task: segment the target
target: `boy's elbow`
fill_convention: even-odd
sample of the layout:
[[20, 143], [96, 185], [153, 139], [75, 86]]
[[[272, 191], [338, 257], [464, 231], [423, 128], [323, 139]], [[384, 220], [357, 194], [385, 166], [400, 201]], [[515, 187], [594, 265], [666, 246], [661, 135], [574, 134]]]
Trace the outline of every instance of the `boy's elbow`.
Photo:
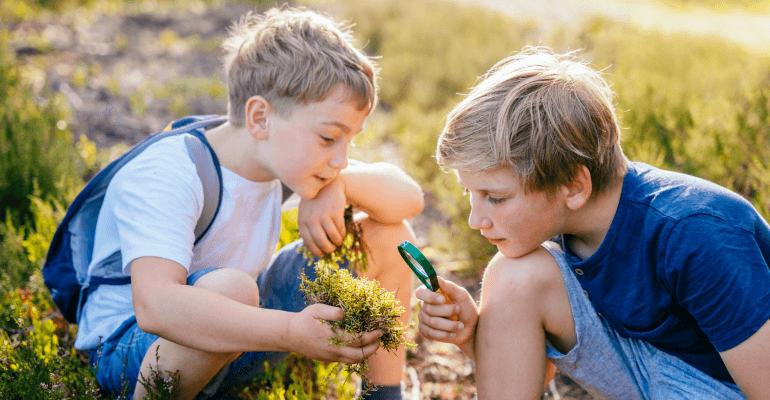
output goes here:
[[149, 302], [135, 301], [134, 302], [134, 308], [137, 324], [142, 331], [160, 336], [159, 330], [162, 325], [162, 314], [157, 307], [153, 307]]
[[412, 196], [412, 200], [410, 203], [411, 216], [410, 218], [415, 216], [421, 213], [424, 209], [425, 205], [424, 194], [421, 188], [418, 186], [416, 190], [416, 195]]

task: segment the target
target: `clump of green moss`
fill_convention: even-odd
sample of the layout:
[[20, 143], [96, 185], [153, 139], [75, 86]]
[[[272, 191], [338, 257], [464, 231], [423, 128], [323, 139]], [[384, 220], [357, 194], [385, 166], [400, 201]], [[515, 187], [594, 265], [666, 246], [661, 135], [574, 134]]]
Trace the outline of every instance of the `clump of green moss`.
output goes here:
[[[348, 259], [350, 268], [359, 271], [364, 271], [368, 268], [366, 248], [362, 238], [362, 228], [352, 220], [352, 208], [348, 207], [345, 214], [347, 234], [342, 245], [332, 253], [319, 260], [315, 265], [316, 279], [311, 281], [304, 273], [301, 275], [302, 283], [301, 287], [309, 304], [320, 303], [342, 308], [344, 315], [342, 321], [327, 321], [338, 334], [330, 340], [333, 344], [343, 346], [367, 332], [379, 330], [384, 332], [380, 339], [381, 347], [388, 351], [394, 350], [400, 345], [410, 348], [414, 347], [415, 343], [404, 338], [406, 327], [398, 319], [405, 310], [392, 293], [380, 287], [379, 282], [362, 277], [355, 277], [346, 269], [340, 269], [340, 263]], [[346, 364], [346, 371], [358, 373], [367, 383], [366, 377], [362, 373], [368, 369], [365, 362], [354, 364]], [[341, 339], [347, 334], [351, 335], [349, 340]]]

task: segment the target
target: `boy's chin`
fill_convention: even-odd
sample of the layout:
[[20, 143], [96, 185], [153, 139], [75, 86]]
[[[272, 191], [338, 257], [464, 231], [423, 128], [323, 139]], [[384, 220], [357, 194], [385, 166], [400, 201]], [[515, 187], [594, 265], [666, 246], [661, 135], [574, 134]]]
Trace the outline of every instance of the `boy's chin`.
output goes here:
[[526, 255], [534, 251], [538, 246], [530, 248], [521, 248], [510, 246], [502, 246], [498, 245], [497, 247], [499, 252], [508, 258], [518, 258]]
[[308, 200], [315, 198], [320, 192], [323, 188], [323, 186], [317, 187], [308, 187], [304, 186], [306, 187], [301, 187], [296, 189], [295, 193], [302, 198]]

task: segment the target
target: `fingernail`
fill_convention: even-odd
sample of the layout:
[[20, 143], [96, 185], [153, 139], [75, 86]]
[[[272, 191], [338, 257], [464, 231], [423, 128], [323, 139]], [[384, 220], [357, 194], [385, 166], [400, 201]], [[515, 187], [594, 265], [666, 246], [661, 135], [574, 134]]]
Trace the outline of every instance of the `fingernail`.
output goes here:
[[457, 334], [456, 336], [456, 333], [450, 333], [449, 337], [451, 338], [449, 339], [453, 339], [456, 338]]
[[443, 296], [439, 296], [437, 299], [437, 301], [443, 303], [445, 302], [445, 298]]
[[464, 329], [464, 325], [463, 323], [459, 323], [458, 326], [458, 330], [460, 330]]

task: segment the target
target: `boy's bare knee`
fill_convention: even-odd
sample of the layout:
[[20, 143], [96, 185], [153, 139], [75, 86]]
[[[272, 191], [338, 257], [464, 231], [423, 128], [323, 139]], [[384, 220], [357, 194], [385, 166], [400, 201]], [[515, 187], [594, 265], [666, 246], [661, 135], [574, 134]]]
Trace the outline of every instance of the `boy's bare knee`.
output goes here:
[[369, 265], [377, 270], [384, 269], [394, 273], [398, 271], [404, 272], [409, 275], [408, 269], [392, 268], [386, 268], [384, 267], [403, 263], [397, 249], [398, 245], [406, 240], [415, 241], [415, 236], [410, 225], [406, 220], [400, 223], [390, 224], [383, 224], [368, 218], [361, 221], [364, 241], [369, 252], [370, 259]]
[[367, 245], [371, 249], [381, 247], [393, 250], [397, 252], [396, 246], [406, 240], [415, 241], [415, 236], [410, 224], [405, 220], [400, 223], [390, 224], [383, 224], [369, 218], [366, 218], [360, 221], [362, 227], [364, 239]]
[[244, 271], [232, 268], [220, 268], [203, 276], [195, 282], [194, 286], [202, 288], [216, 292], [241, 303], [254, 306], [259, 306], [259, 290], [255, 279], [250, 275]]
[[368, 264], [369, 268], [363, 275], [370, 279], [377, 279], [382, 287], [389, 291], [398, 293], [402, 304], [409, 304], [409, 297], [412, 287], [412, 273], [404, 263], [396, 247], [405, 240], [415, 241], [414, 234], [411, 227], [407, 221], [393, 224], [383, 224], [367, 218], [361, 221], [364, 239], [368, 252]]
[[577, 342], [574, 320], [569, 297], [560, 268], [548, 251], [544, 249], [538, 249], [529, 254], [518, 258], [509, 258], [497, 253], [486, 269], [482, 283], [482, 308], [492, 309], [500, 313], [520, 316], [525, 315], [535, 318], [538, 324], [541, 324], [550, 343], [566, 354]]
[[553, 259], [549, 260], [550, 255], [545, 249], [539, 249], [527, 255], [517, 258], [509, 258], [500, 253], [496, 254], [487, 266], [482, 283], [482, 288], [487, 298], [500, 296], [510, 299], [521, 300], [525, 299], [534, 300], [547, 297], [555, 281], [562, 279], [560, 272]]

